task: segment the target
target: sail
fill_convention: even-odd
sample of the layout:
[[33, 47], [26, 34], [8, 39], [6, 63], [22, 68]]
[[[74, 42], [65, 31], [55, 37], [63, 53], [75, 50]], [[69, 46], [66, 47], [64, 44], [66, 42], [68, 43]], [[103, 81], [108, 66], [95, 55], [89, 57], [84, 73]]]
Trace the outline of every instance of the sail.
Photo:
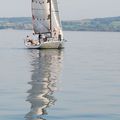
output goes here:
[[54, 7], [53, 11], [55, 14], [58, 22], [61, 27], [60, 17], [59, 16], [58, 4], [57, 0], [51, 0], [53, 1], [53, 5]]
[[63, 35], [61, 27], [61, 23], [59, 15], [58, 4], [57, 0], [51, 0], [52, 8], [52, 33], [53, 37], [59, 38], [58, 37], [59, 33], [63, 39]]
[[42, 33], [46, 33], [50, 32], [50, 0], [32, 0], [32, 15], [33, 29], [36, 34], [39, 33], [37, 34]]

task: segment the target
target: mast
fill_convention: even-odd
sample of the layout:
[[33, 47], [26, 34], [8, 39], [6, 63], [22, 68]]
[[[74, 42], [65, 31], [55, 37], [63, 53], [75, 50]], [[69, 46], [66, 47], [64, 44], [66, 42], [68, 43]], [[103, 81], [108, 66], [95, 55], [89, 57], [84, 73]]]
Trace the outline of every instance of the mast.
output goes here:
[[52, 0], [50, 0], [50, 24], [51, 36], [52, 38]]

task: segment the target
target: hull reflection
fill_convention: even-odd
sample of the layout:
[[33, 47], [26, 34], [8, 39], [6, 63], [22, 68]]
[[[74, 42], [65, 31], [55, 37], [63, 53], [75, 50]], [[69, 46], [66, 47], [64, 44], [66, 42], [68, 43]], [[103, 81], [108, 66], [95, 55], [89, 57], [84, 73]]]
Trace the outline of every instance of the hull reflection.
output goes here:
[[63, 51], [59, 50], [31, 50], [30, 53], [31, 60], [32, 58], [31, 65], [32, 69], [31, 73], [32, 73], [31, 77], [31, 81], [28, 83], [32, 86], [30, 90], [28, 90], [29, 96], [27, 97], [27, 101], [31, 104], [31, 108], [29, 113], [27, 113], [25, 117], [26, 119], [27, 120], [46, 120], [42, 118], [41, 119], [41, 115], [43, 115], [47, 114], [47, 108], [48, 108], [55, 103], [56, 100], [53, 94], [56, 89], [57, 89], [56, 84], [57, 80], [58, 80], [61, 68], [62, 61], [63, 57]]

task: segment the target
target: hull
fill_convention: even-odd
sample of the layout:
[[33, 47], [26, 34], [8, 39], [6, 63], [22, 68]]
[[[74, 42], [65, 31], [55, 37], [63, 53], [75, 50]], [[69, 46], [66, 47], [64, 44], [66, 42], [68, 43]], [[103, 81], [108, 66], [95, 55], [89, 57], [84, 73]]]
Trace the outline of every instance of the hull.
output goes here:
[[[38, 49], [60, 49], [64, 48], [64, 41], [49, 41], [38, 43], [40, 42], [36, 42], [36, 44], [33, 44], [29, 43], [26, 39], [25, 41], [25, 45], [27, 48]], [[33, 41], [34, 41], [34, 40], [33, 39]]]
[[41, 43], [39, 48], [46, 49], [56, 49], [63, 48], [63, 42], [61, 41], [51, 41], [47, 42]]

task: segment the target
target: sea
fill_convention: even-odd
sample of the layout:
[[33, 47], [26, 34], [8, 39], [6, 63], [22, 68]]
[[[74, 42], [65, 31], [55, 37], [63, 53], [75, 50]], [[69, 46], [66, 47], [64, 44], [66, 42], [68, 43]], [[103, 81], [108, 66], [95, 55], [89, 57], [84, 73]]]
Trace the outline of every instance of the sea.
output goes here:
[[65, 48], [61, 50], [52, 49], [50, 50], [28, 49], [24, 46], [24, 39], [27, 35], [32, 33], [32, 31], [26, 30], [14, 30], [9, 29], [5, 30], [0, 30], [0, 120], [120, 120], [120, 32], [88, 32], [64, 31], [64, 36], [67, 42], [65, 42]]

